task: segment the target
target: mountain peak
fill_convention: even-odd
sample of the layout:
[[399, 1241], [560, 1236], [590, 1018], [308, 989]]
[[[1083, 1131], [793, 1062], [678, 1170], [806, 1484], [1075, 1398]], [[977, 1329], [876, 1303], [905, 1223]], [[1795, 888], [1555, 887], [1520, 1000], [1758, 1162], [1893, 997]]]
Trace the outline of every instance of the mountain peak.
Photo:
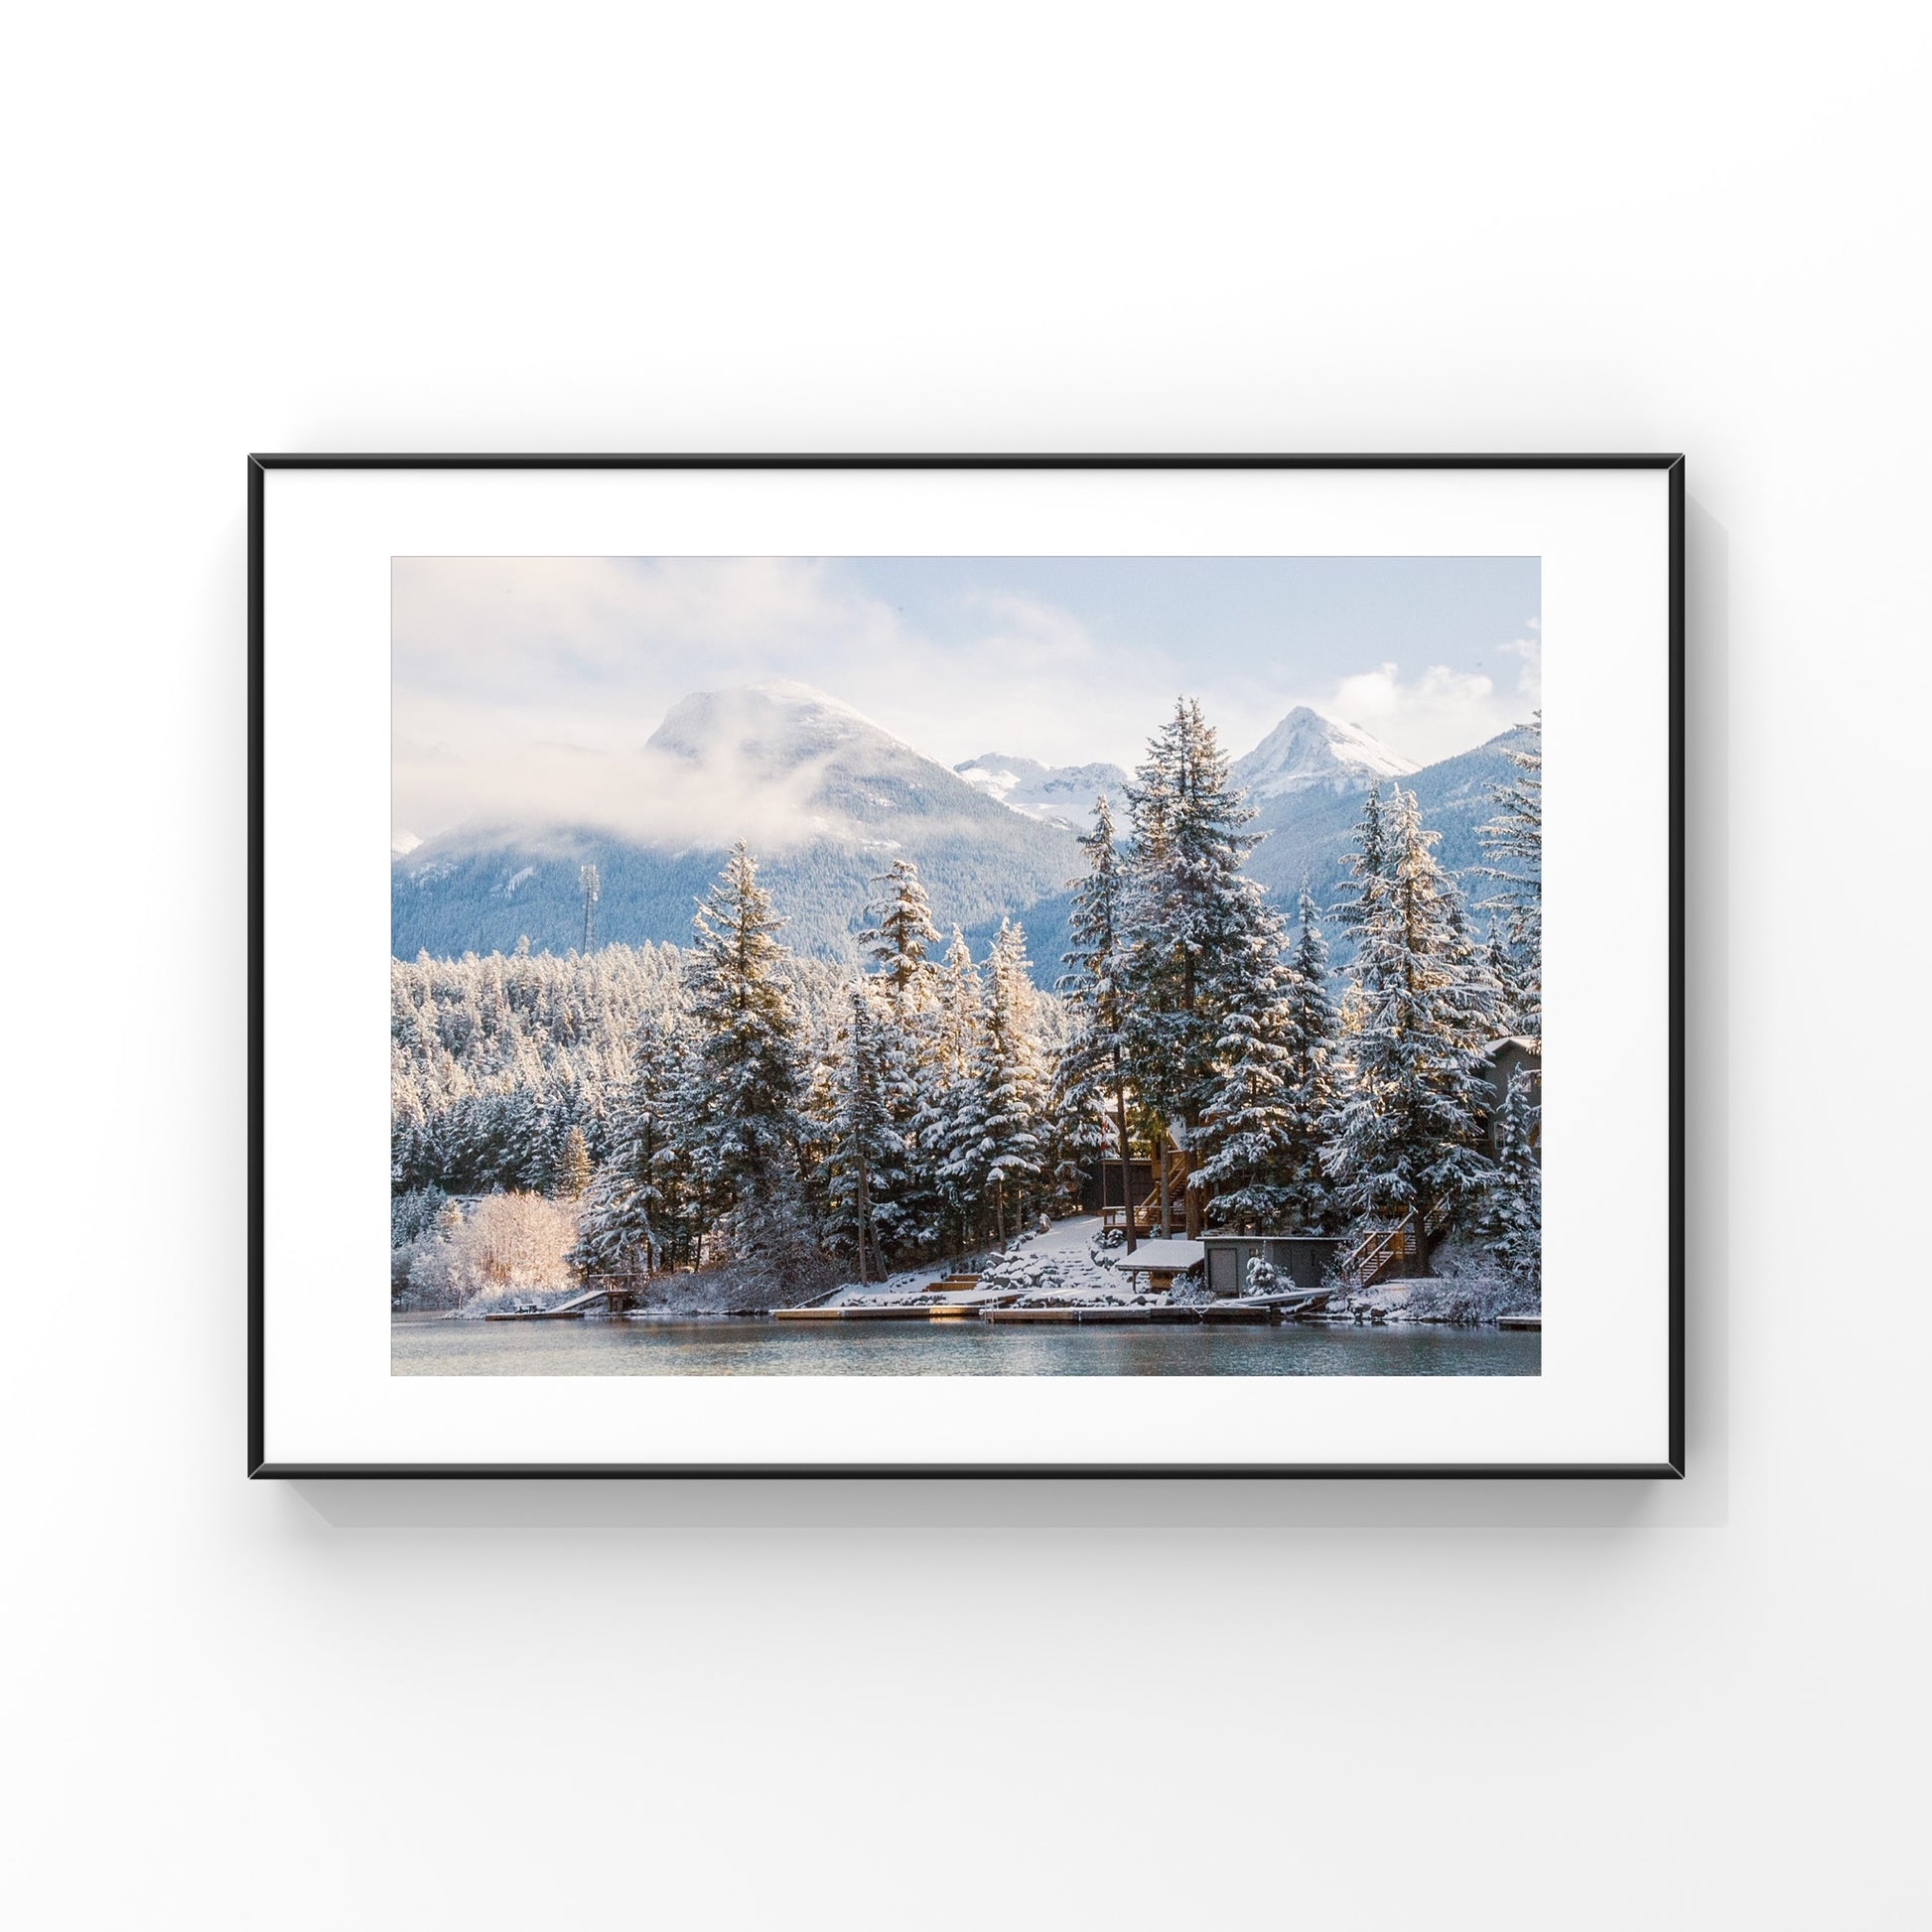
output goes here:
[[673, 705], [647, 743], [650, 749], [700, 762], [712, 761], [722, 755], [750, 758], [759, 765], [789, 766], [805, 759], [821, 758], [859, 740], [883, 741], [912, 755], [888, 732], [848, 704], [811, 685], [789, 679], [773, 679], [716, 690], [692, 692]]
[[1023, 816], [1083, 833], [1090, 824], [1096, 799], [1103, 791], [1119, 796], [1129, 778], [1119, 765], [1103, 762], [1050, 767], [1029, 758], [990, 753], [956, 765], [954, 770], [971, 784]]
[[1339, 793], [1362, 788], [1386, 778], [1410, 775], [1422, 767], [1357, 726], [1329, 718], [1304, 704], [1291, 710], [1254, 750], [1234, 763], [1233, 776], [1254, 798], [1265, 799], [1319, 786]]

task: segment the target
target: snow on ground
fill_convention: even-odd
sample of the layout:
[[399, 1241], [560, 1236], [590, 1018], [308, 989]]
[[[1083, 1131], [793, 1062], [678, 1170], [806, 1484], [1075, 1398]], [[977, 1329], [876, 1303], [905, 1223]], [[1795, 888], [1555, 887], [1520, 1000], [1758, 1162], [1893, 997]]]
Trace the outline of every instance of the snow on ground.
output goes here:
[[[1102, 1228], [1099, 1215], [1071, 1217], [1055, 1223], [1044, 1233], [1028, 1233], [1009, 1243], [1005, 1253], [984, 1255], [979, 1291], [946, 1292], [946, 1300], [977, 1301], [989, 1290], [1021, 1291], [1029, 1300], [1067, 1301], [1132, 1300], [1139, 1286], [1108, 1265], [1095, 1260], [1092, 1251]], [[947, 1264], [930, 1264], [922, 1268], [897, 1274], [881, 1283], [843, 1285], [828, 1299], [831, 1303], [903, 1301], [935, 1292], [938, 1282], [952, 1272]]]

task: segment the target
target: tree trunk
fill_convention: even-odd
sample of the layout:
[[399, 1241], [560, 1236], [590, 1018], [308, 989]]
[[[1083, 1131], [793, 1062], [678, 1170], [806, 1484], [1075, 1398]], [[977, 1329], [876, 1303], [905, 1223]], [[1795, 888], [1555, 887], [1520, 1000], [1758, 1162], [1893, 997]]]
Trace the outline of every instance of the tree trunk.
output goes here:
[[1193, 1149], [1196, 1143], [1199, 1125], [1197, 1109], [1188, 1109], [1184, 1116], [1187, 1129], [1187, 1146], [1182, 1155], [1186, 1238], [1192, 1241], [1201, 1238], [1203, 1206], [1199, 1189], [1191, 1183]]
[[1169, 1170], [1166, 1128], [1161, 1128], [1155, 1146], [1157, 1166], [1162, 1233], [1162, 1239], [1171, 1239], [1173, 1234], [1172, 1198]]
[[[1116, 1077], [1116, 1113], [1122, 1171], [1123, 1200], [1126, 1217], [1126, 1250], [1131, 1254], [1137, 1246], [1135, 1204], [1132, 1200], [1130, 1148], [1123, 1083]], [[1103, 1178], [1103, 1207], [1104, 1203], [1104, 1182]]]
[[869, 1204], [865, 1165], [863, 1158], [858, 1162], [856, 1235], [858, 1278], [862, 1287], [868, 1280], [866, 1233]]

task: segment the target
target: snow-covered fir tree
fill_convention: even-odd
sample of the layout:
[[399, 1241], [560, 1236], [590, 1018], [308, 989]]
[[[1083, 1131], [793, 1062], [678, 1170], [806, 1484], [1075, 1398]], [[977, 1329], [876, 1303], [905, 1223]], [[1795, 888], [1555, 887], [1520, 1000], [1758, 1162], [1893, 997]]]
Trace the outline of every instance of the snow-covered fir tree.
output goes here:
[[593, 1170], [585, 1134], [581, 1125], [572, 1124], [565, 1132], [562, 1152], [557, 1164], [554, 1190], [561, 1197], [574, 1200], [583, 1194], [592, 1177]]
[[570, 1259], [582, 1275], [631, 1277], [655, 1273], [684, 1248], [682, 1166], [675, 1134], [677, 1104], [682, 1085], [673, 1031], [660, 1015], [646, 1013], [637, 1024], [630, 1076], [616, 1110], [616, 1139], [610, 1154], [594, 1173], [580, 1207], [578, 1244]]
[[1536, 1144], [1539, 1108], [1532, 1096], [1532, 1080], [1526, 1068], [1516, 1068], [1495, 1121], [1495, 1157], [1481, 1205], [1479, 1231], [1505, 1274], [1522, 1286], [1540, 1289], [1542, 1248], [1541, 1219], [1541, 1175]]
[[1472, 972], [1454, 887], [1433, 856], [1438, 835], [1425, 828], [1415, 795], [1396, 788], [1386, 829], [1386, 893], [1373, 897], [1358, 925], [1357, 998], [1346, 1010], [1346, 1086], [1323, 1163], [1343, 1212], [1392, 1223], [1417, 1214], [1422, 1266], [1427, 1267], [1431, 1215], [1461, 1212], [1479, 1201], [1486, 1181], [1484, 1045], [1492, 998], [1485, 981]]
[[[1362, 814], [1348, 862], [1352, 889], [1329, 909], [1332, 919], [1356, 940], [1378, 919], [1390, 889], [1390, 847], [1379, 783], [1371, 783], [1364, 799]], [[1357, 983], [1363, 978], [1363, 963], [1358, 954], [1353, 971]]]
[[757, 879], [757, 864], [741, 841], [695, 917], [688, 999], [697, 1040], [688, 1137], [694, 1175], [725, 1222], [734, 1254], [757, 1265], [778, 1267], [794, 1262], [810, 1239], [797, 1163], [802, 1081], [789, 986], [790, 955], [779, 938], [783, 923]]
[[1511, 781], [1490, 788], [1498, 815], [1479, 829], [1488, 862], [1485, 872], [1496, 889], [1484, 905], [1502, 914], [1509, 966], [1506, 982], [1513, 994], [1512, 1030], [1534, 1040], [1540, 1051], [1542, 1031], [1541, 960], [1541, 712], [1520, 731], [1520, 743], [1505, 745], [1504, 753], [1519, 774]]
[[[1093, 827], [1080, 837], [1087, 868], [1075, 887], [1069, 917], [1070, 951], [1062, 957], [1066, 970], [1056, 987], [1068, 1006], [1071, 1035], [1056, 1065], [1052, 1099], [1055, 1194], [1068, 1211], [1077, 1203], [1081, 1176], [1109, 1146], [1105, 1123], [1113, 1122], [1113, 1137], [1124, 1157], [1129, 1148], [1125, 1011], [1122, 978], [1124, 873], [1110, 798], [1103, 792], [1096, 802]], [[1127, 1242], [1135, 1244], [1130, 1224]]]
[[[1133, 832], [1128, 846], [1124, 979], [1127, 1030], [1137, 1085], [1163, 1121], [1179, 1124], [1196, 1160], [1203, 1117], [1215, 1094], [1228, 1017], [1254, 1000], [1252, 938], [1262, 891], [1241, 869], [1256, 840], [1245, 829], [1255, 815], [1230, 777], [1230, 764], [1196, 701], [1182, 698], [1154, 740], [1128, 793]], [[1185, 1204], [1188, 1235], [1199, 1236], [1202, 1192], [1190, 1183]]]
[[889, 1271], [891, 1253], [907, 1220], [904, 1200], [908, 1185], [905, 1139], [895, 1118], [909, 1112], [909, 1096], [896, 1091], [895, 1023], [891, 1004], [865, 987], [854, 987], [830, 1073], [823, 1159], [828, 1244], [861, 1281], [880, 1279]]
[[921, 1069], [915, 1129], [920, 1167], [936, 1187], [939, 1209], [937, 1239], [954, 1248], [967, 1242], [976, 1230], [983, 1175], [976, 1158], [981, 1141], [979, 1100], [975, 1076], [984, 1023], [984, 992], [963, 934], [956, 926], [936, 984], [927, 1054]]
[[1492, 920], [1483, 947], [1485, 970], [1496, 991], [1495, 1030], [1500, 1035], [1537, 1038], [1539, 998], [1521, 953], [1509, 943], [1503, 923]]
[[872, 881], [876, 898], [867, 906], [868, 925], [857, 937], [873, 975], [884, 983], [900, 1026], [909, 1025], [910, 1017], [930, 1004], [935, 974], [927, 952], [940, 939], [915, 863], [908, 859], [896, 860], [887, 874]]
[[979, 1192], [997, 1238], [1004, 1241], [1039, 1197], [1045, 1165], [1042, 1105], [1044, 1097], [1034, 990], [1023, 927], [1004, 918], [987, 962], [985, 1015], [973, 1067], [965, 1128], [970, 1141], [960, 1150], [965, 1163], [962, 1178]]
[[903, 1155], [885, 1225], [889, 1244], [907, 1249], [927, 1246], [937, 1239], [943, 1214], [936, 1151], [923, 1149], [920, 1140], [922, 1095], [935, 1049], [934, 1036], [940, 975], [928, 953], [939, 937], [915, 863], [901, 858], [872, 884], [875, 896], [867, 909], [868, 925], [859, 935], [873, 982], [885, 1001], [878, 1034], [881, 1084], [889, 1111], [891, 1130]]
[[1222, 1225], [1243, 1230], [1322, 1230], [1330, 1219], [1330, 1189], [1320, 1161], [1334, 1111], [1334, 1015], [1327, 989], [1327, 958], [1312, 900], [1305, 890], [1300, 898], [1300, 930], [1292, 955], [1285, 957], [1279, 925], [1271, 909], [1259, 914], [1248, 942], [1253, 954], [1246, 967], [1249, 999], [1230, 1008], [1223, 1035], [1224, 1071], [1203, 1119], [1203, 1138], [1212, 1149], [1200, 1171], [1203, 1185], [1214, 1189], [1213, 1218]]
[[1292, 1118], [1287, 1156], [1281, 1180], [1292, 1225], [1315, 1229], [1331, 1227], [1335, 1217], [1333, 1198], [1323, 1163], [1323, 1153], [1332, 1129], [1339, 1095], [1336, 1079], [1337, 1014], [1331, 993], [1328, 953], [1314, 900], [1305, 887], [1298, 900], [1298, 935], [1290, 958], [1287, 1036]]
[[1211, 1215], [1218, 1224], [1245, 1231], [1286, 1228], [1287, 1205], [1280, 1177], [1288, 1160], [1293, 1119], [1288, 1046], [1288, 972], [1276, 919], [1270, 911], [1257, 918], [1241, 943], [1253, 952], [1244, 969], [1250, 998], [1225, 1012], [1219, 1047], [1222, 1065], [1202, 1114], [1199, 1142], [1204, 1156], [1189, 1177], [1213, 1197]]

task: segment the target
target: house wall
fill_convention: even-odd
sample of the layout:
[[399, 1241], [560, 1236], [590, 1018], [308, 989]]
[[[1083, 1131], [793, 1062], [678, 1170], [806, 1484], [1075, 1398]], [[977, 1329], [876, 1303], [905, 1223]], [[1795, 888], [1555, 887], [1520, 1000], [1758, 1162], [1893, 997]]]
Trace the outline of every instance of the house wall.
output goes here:
[[1276, 1267], [1287, 1284], [1311, 1289], [1318, 1287], [1340, 1244], [1338, 1238], [1317, 1236], [1212, 1235], [1205, 1236], [1207, 1286], [1216, 1296], [1239, 1295], [1245, 1286], [1248, 1263], [1258, 1256]]

